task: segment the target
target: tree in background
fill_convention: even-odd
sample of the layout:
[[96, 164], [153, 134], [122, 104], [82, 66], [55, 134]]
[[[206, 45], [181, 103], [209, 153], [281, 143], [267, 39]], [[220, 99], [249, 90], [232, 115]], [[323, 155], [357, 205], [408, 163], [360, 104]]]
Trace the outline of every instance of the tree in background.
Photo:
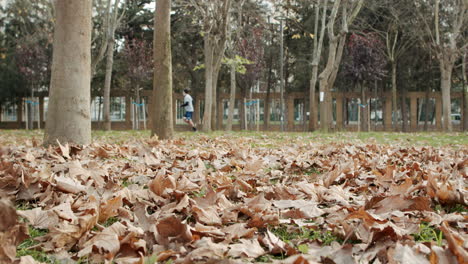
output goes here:
[[15, 54], [16, 56], [16, 63], [19, 71], [28, 84], [29, 88], [29, 99], [26, 105], [27, 107], [27, 117], [26, 128], [33, 129], [33, 122], [34, 118], [37, 118], [38, 124], [38, 128], [40, 128], [40, 123], [38, 103], [35, 100], [35, 92], [39, 90], [42, 85], [46, 84], [46, 80], [49, 78], [50, 62], [50, 58], [48, 52], [48, 43], [37, 43], [37, 41], [30, 42], [26, 42], [17, 46]]
[[[353, 22], [359, 13], [363, 4], [364, 0], [344, 1], [339, 0], [334, 1], [332, 9], [328, 18], [327, 26], [328, 42], [328, 56], [326, 66], [319, 76], [320, 84], [320, 114], [320, 121], [321, 131], [328, 132], [332, 122], [332, 103], [331, 90], [334, 84], [341, 61], [344, 47], [349, 27]], [[341, 15], [339, 20], [337, 17], [339, 12]], [[338, 32], [334, 29], [338, 27]]]
[[352, 34], [349, 39], [345, 54], [345, 58], [343, 65], [343, 71], [348, 80], [352, 80], [361, 92], [360, 111], [360, 121], [361, 131], [370, 131], [370, 126], [369, 120], [370, 118], [370, 102], [367, 97], [368, 85], [372, 82], [380, 80], [385, 76], [386, 70], [385, 72], [386, 61], [384, 56], [381, 51], [383, 45], [375, 34], [368, 33], [362, 35], [356, 34]]
[[228, 33], [231, 11], [232, 0], [222, 0], [218, 1], [204, 0], [190, 0], [190, 2], [196, 9], [201, 17], [204, 42], [205, 86], [205, 97], [203, 121], [202, 131], [209, 132], [215, 127], [213, 125], [216, 121], [216, 94], [219, 72], [226, 47], [226, 43], [228, 38]]
[[431, 49], [435, 54], [438, 61], [441, 77], [440, 87], [442, 92], [443, 126], [444, 131], [452, 131], [451, 110], [451, 99], [452, 75], [456, 61], [460, 58], [468, 47], [468, 36], [461, 31], [467, 28], [468, 14], [468, 2], [465, 0], [444, 0], [442, 6], [440, 0], [435, 0], [434, 4], [427, 1], [419, 0], [414, 2], [414, 8], [417, 12], [416, 21], [417, 25], [415, 34], [420, 37], [422, 43], [427, 49]]
[[[132, 96], [132, 94], [135, 96], [137, 104], [141, 104], [140, 90], [146, 81], [150, 78], [153, 71], [154, 64], [153, 59], [153, 52], [151, 43], [150, 43], [143, 39], [134, 38], [132, 39], [126, 39], [124, 48], [122, 56], [125, 60], [126, 70], [126, 77], [128, 77], [129, 83], [131, 88], [127, 96]], [[136, 119], [137, 124], [139, 124], [139, 110], [137, 110], [135, 114], [137, 118]], [[143, 109], [143, 114], [146, 114]]]
[[161, 139], [169, 139], [173, 137], [173, 123], [172, 82], [171, 27], [171, 0], [158, 0], [157, 3], [155, 15], [154, 46], [154, 80], [153, 100], [155, 107], [154, 112], [152, 112], [153, 118], [151, 136], [156, 135]]
[[91, 30], [92, 0], [86, 0], [78, 1], [74, 0], [63, 0], [55, 2], [56, 12], [56, 23], [54, 35], [54, 43], [51, 82], [49, 94], [49, 106], [46, 126], [44, 138], [44, 145], [56, 144], [58, 141], [62, 143], [74, 143], [82, 145], [91, 143], [90, 95], [91, 69]]

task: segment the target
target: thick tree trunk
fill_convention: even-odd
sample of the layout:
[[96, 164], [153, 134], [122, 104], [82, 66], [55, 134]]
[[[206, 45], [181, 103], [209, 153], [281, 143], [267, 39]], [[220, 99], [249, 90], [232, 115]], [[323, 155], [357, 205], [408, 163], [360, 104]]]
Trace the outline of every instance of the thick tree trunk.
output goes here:
[[79, 1], [73, 0], [62, 0], [55, 2], [56, 17], [51, 82], [49, 96], [49, 102], [46, 127], [44, 138], [44, 145], [56, 144], [58, 141], [62, 143], [73, 143], [82, 145], [91, 143], [90, 95], [91, 63], [91, 32], [92, 0], [86, 0]]
[[213, 101], [213, 95], [212, 97], [213, 91], [213, 46], [212, 41], [208, 33], [204, 38], [204, 45], [205, 67], [205, 94], [203, 122], [202, 130], [205, 132], [211, 132], [212, 105]]
[[217, 89], [218, 79], [220, 68], [220, 64], [219, 67], [215, 64], [213, 68], [213, 79], [212, 83], [213, 85], [212, 100], [213, 98], [212, 104], [211, 123], [211, 127], [214, 131], [219, 129], [217, 122], [217, 110], [218, 96]]
[[109, 37], [108, 42], [106, 62], [105, 79], [103, 93], [103, 125], [102, 129], [106, 131], [111, 131], [110, 108], [110, 93], [112, 77], [113, 62], [114, 50], [114, 46], [115, 40], [114, 40], [113, 31]]
[[234, 111], [235, 100], [236, 86], [236, 67], [235, 63], [232, 63], [230, 69], [230, 93], [229, 108], [227, 124], [226, 129], [228, 131], [232, 131], [232, 126]]
[[158, 0], [155, 15], [154, 46], [154, 57], [155, 69], [153, 83], [153, 102], [154, 107], [151, 135], [156, 135], [161, 139], [169, 139], [173, 137], [173, 125], [172, 80], [172, 68], [171, 45], [171, 23], [170, 19], [171, 5], [171, 0]]
[[367, 90], [365, 84], [362, 82], [360, 82], [361, 94], [361, 104], [363, 105], [361, 108], [361, 118], [360, 116], [361, 124], [361, 131], [365, 132], [369, 132], [369, 127], [368, 118], [370, 107], [369, 103], [368, 105], [368, 100], [367, 96], [366, 91]]
[[441, 63], [440, 69], [441, 71], [441, 83], [442, 99], [443, 121], [443, 130], [447, 132], [452, 132], [451, 111], [451, 98], [450, 96], [452, 72], [452, 66], [448, 63]]

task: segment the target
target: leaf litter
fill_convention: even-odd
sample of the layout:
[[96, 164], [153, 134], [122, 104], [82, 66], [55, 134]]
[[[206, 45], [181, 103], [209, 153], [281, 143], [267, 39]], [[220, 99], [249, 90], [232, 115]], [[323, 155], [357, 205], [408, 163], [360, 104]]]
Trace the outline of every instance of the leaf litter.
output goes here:
[[[30, 250], [44, 253], [50, 263], [65, 261], [78, 263], [84, 259], [90, 263], [146, 263], [150, 261], [164, 263], [233, 263], [254, 262], [285, 263], [468, 263], [468, 221], [467, 206], [468, 148], [403, 146], [397, 145], [354, 143], [287, 142], [269, 141], [268, 137], [233, 137], [228, 135], [212, 138], [201, 136], [193, 140], [178, 139], [162, 142], [155, 138], [114, 144], [99, 142], [83, 147], [60, 144], [56, 147], [42, 148], [37, 141], [30, 140], [0, 149], [0, 179], [0, 263], [42, 263], [29, 255], [17, 255], [17, 248], [23, 241], [32, 240]], [[29, 228], [48, 231], [37, 237], [30, 236]]]

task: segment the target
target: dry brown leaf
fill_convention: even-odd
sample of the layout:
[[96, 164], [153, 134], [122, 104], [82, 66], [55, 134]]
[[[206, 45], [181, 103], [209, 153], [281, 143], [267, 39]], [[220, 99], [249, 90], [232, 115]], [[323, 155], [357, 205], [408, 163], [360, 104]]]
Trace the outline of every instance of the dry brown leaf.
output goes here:
[[229, 247], [228, 255], [232, 257], [239, 257], [256, 258], [265, 254], [264, 250], [260, 245], [258, 241], [259, 240], [254, 240], [240, 239], [240, 243], [235, 244], [231, 244]]
[[463, 247], [465, 243], [465, 240], [459, 235], [458, 235], [451, 230], [450, 229], [447, 223], [448, 222], [443, 222], [440, 228], [444, 235], [448, 243], [449, 248], [456, 257], [459, 263], [468, 263], [468, 254], [467, 250]]
[[118, 196], [112, 199], [111, 199], [100, 205], [100, 209], [98, 221], [103, 222], [110, 218], [118, 215], [118, 209], [123, 205], [121, 196]]

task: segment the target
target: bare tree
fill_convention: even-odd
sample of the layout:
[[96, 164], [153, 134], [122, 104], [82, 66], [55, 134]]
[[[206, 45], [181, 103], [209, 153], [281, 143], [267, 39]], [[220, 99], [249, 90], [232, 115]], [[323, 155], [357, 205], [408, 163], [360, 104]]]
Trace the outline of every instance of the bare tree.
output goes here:
[[442, 6], [439, 0], [431, 1], [419, 0], [414, 2], [414, 6], [417, 11], [417, 17], [416, 22], [418, 22], [423, 30], [418, 34], [421, 38], [422, 43], [429, 49], [433, 50], [439, 63], [439, 67], [441, 75], [441, 82], [443, 117], [443, 127], [444, 131], [452, 131], [451, 112], [451, 96], [450, 98], [451, 89], [452, 75], [455, 63], [461, 56], [468, 46], [467, 36], [462, 34], [462, 29], [467, 27], [468, 15], [468, 1], [464, 0], [444, 0]]
[[397, 80], [397, 68], [399, 59], [415, 44], [417, 36], [404, 28], [412, 27], [410, 23], [412, 9], [408, 8], [409, 2], [408, 0], [385, 0], [387, 1], [375, 2], [373, 13], [384, 20], [380, 28], [372, 25], [373, 21], [366, 21], [364, 26], [362, 27], [370, 30], [378, 34], [385, 44], [382, 51], [386, 57], [390, 65], [391, 69], [392, 97], [392, 121], [393, 129], [396, 130], [397, 128], [399, 108], [397, 102], [397, 93], [398, 89]]
[[[318, 74], [318, 69], [322, 52], [323, 43], [324, 35], [326, 27], [327, 9], [328, 0], [319, 0], [315, 6], [314, 36], [313, 48], [312, 69], [309, 91], [309, 131], [314, 131], [317, 126], [317, 118], [318, 116], [316, 102], [316, 86]], [[321, 6], [323, 6], [321, 17], [320, 35], [318, 40], [317, 37], [319, 27], [319, 23], [320, 11]]]
[[158, 0], [155, 16], [154, 45], [154, 63], [155, 69], [153, 83], [154, 83], [153, 92], [153, 99], [155, 107], [153, 114], [152, 130], [151, 134], [156, 135], [161, 139], [168, 139], [172, 138], [173, 134], [172, 81], [172, 68], [171, 45], [171, 32], [170, 27], [171, 23], [170, 19], [171, 5], [171, 0]]
[[[107, 131], [111, 130], [110, 109], [110, 92], [112, 76], [113, 63], [115, 40], [115, 32], [121, 21], [125, 12], [123, 10], [121, 14], [119, 14], [119, 5], [121, 2], [121, 0], [115, 0], [114, 4], [112, 8], [109, 12], [109, 19], [107, 27], [107, 47], [105, 77], [104, 87], [103, 92], [103, 118], [104, 124], [103, 129]], [[123, 2], [125, 5], [125, 0]], [[124, 8], [121, 9], [124, 10]]]
[[[332, 104], [331, 89], [336, 79], [337, 74], [342, 57], [344, 45], [345, 43], [349, 25], [352, 24], [362, 7], [364, 0], [345, 1], [335, 0], [331, 12], [328, 18], [327, 29], [329, 43], [328, 48], [328, 54], [327, 63], [324, 70], [319, 74], [320, 86], [320, 122], [321, 130], [328, 132], [332, 122]], [[341, 15], [341, 21], [337, 21], [337, 17], [339, 10]], [[339, 32], [335, 34], [335, 27], [339, 27]]]
[[205, 0], [190, 0], [190, 3], [194, 6], [201, 16], [203, 27], [204, 46], [205, 66], [205, 97], [203, 121], [202, 131], [207, 132], [213, 130], [212, 121], [216, 120], [216, 111], [212, 111], [216, 108], [216, 99], [217, 81], [222, 59], [225, 51], [228, 34], [229, 24], [230, 20], [232, 0], [221, 0], [217, 1]]
[[[241, 0], [236, 7], [237, 7], [238, 11], [237, 18], [237, 26], [235, 30], [230, 29], [232, 33], [228, 35], [228, 40], [227, 44], [228, 52], [231, 58], [229, 61], [230, 73], [230, 95], [228, 115], [228, 119], [226, 128], [227, 132], [232, 130], [232, 126], [234, 111], [235, 100], [236, 90], [236, 77], [237, 67], [239, 66], [239, 62], [236, 58], [236, 53], [235, 49], [240, 38], [241, 29], [240, 25], [242, 25], [242, 11], [245, 0]], [[236, 25], [234, 22], [231, 26]], [[236, 22], [233, 18], [232, 21]]]
[[72, 0], [60, 0], [55, 2], [56, 8], [56, 25], [54, 35], [53, 57], [49, 104], [44, 140], [45, 145], [57, 144], [57, 140], [63, 143], [89, 144], [91, 140], [90, 95], [91, 61], [91, 28], [92, 0], [84, 0], [80, 1]]

